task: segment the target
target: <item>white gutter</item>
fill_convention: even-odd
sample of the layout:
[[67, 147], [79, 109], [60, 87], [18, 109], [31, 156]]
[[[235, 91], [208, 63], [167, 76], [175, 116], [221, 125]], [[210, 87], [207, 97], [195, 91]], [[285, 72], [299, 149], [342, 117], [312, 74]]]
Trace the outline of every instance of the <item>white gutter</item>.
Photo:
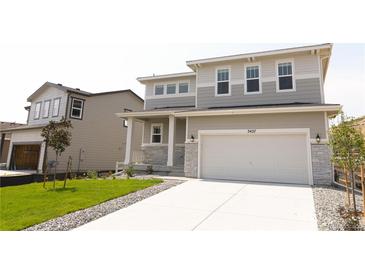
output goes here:
[[258, 114], [281, 113], [306, 112], [323, 112], [321, 111], [330, 112], [337, 112], [341, 110], [341, 106], [337, 105], [333, 106], [313, 106], [291, 107], [275, 107], [244, 109], [218, 109], [212, 110], [190, 111], [179, 110], [171, 111], [155, 111], [135, 112], [131, 112], [115, 113], [116, 116], [121, 118], [136, 117], [134, 118], [143, 117], [150, 117], [165, 116], [172, 115], [176, 117], [183, 117], [206, 116], [233, 115], [248, 114]]
[[208, 116], [228, 115], [251, 114], [258, 114], [281, 113], [305, 112], [317, 112], [321, 111], [330, 112], [337, 112], [341, 110], [341, 106], [314, 106], [310, 107], [303, 107], [271, 108], [263, 108], [241, 109], [219, 110], [212, 110], [194, 111], [178, 112], [173, 115], [177, 117], [181, 117]]
[[153, 80], [167, 79], [181, 77], [185, 77], [194, 76], [197, 74], [194, 72], [184, 72], [182, 73], [178, 73], [162, 75], [150, 76], [143, 77], [139, 77], [138, 76], [137, 81], [141, 82]]

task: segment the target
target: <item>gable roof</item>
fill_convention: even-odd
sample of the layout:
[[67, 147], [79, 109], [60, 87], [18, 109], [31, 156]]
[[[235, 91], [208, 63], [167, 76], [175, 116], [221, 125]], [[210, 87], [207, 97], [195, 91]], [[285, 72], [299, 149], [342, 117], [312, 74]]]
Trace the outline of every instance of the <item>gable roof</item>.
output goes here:
[[130, 93], [143, 103], [145, 101], [144, 100], [130, 89], [123, 90], [111, 91], [95, 93], [88, 92], [77, 88], [72, 88], [61, 84], [57, 84], [50, 82], [47, 81], [31, 95], [27, 98], [27, 101], [30, 102], [37, 96], [42, 92], [45, 87], [52, 87], [56, 88], [65, 92], [73, 93], [88, 97], [106, 95], [118, 93]]

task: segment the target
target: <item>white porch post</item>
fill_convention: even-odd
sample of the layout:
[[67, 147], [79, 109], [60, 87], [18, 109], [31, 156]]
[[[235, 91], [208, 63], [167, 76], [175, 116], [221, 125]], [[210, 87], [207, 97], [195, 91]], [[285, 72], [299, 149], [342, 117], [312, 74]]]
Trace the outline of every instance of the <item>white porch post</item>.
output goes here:
[[124, 164], [128, 165], [129, 164], [131, 163], [132, 157], [132, 136], [134, 124], [134, 118], [130, 117], [128, 120], [126, 144], [125, 157]]
[[167, 166], [173, 166], [174, 162], [175, 143], [176, 122], [176, 118], [172, 115], [170, 115], [169, 118], [169, 123], [168, 142], [168, 151]]
[[45, 142], [42, 142], [40, 148], [40, 152], [38, 165], [37, 170], [38, 173], [42, 173], [43, 171], [43, 167], [45, 152]]

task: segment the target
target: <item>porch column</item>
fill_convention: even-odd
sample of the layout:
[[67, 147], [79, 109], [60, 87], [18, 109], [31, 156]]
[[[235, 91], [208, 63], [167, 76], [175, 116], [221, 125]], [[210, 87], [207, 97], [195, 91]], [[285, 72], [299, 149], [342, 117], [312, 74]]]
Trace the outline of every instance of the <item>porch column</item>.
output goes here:
[[[42, 142], [40, 146], [39, 159], [37, 170], [38, 173], [43, 173], [43, 168], [45, 152], [45, 142]], [[47, 164], [49, 163], [44, 163]]]
[[169, 123], [168, 142], [168, 149], [167, 166], [173, 166], [174, 162], [175, 144], [176, 123], [176, 118], [172, 115], [170, 115], [169, 118]]
[[125, 159], [124, 164], [128, 165], [129, 164], [131, 163], [132, 159], [132, 136], [134, 124], [134, 118], [130, 117], [128, 118], [127, 131], [126, 146], [125, 155]]
[[5, 133], [3, 133], [1, 134], [0, 149], [0, 159], [1, 159], [3, 152], [4, 148], [3, 150], [5, 139]]

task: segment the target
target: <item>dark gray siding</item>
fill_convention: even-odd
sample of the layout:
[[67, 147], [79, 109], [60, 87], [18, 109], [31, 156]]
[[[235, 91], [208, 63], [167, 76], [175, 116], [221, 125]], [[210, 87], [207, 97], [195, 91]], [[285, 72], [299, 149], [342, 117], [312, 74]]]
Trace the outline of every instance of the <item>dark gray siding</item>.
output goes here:
[[321, 103], [320, 80], [319, 78], [313, 78], [309, 79], [296, 79], [296, 92], [288, 92], [276, 93], [276, 82], [262, 82], [262, 94], [252, 95], [244, 95], [244, 85], [231, 85], [231, 96], [227, 96], [215, 97], [215, 86], [205, 87], [199, 87], [197, 91], [197, 107], [204, 107], [234, 106], [243, 105], [253, 105], [274, 104], [297, 103], [295, 102], [306, 103]]
[[195, 106], [195, 94], [192, 96], [177, 97], [169, 98], [147, 99], [146, 98], [145, 105], [145, 110], [149, 110], [157, 108], [172, 107], [180, 107], [191, 106]]

